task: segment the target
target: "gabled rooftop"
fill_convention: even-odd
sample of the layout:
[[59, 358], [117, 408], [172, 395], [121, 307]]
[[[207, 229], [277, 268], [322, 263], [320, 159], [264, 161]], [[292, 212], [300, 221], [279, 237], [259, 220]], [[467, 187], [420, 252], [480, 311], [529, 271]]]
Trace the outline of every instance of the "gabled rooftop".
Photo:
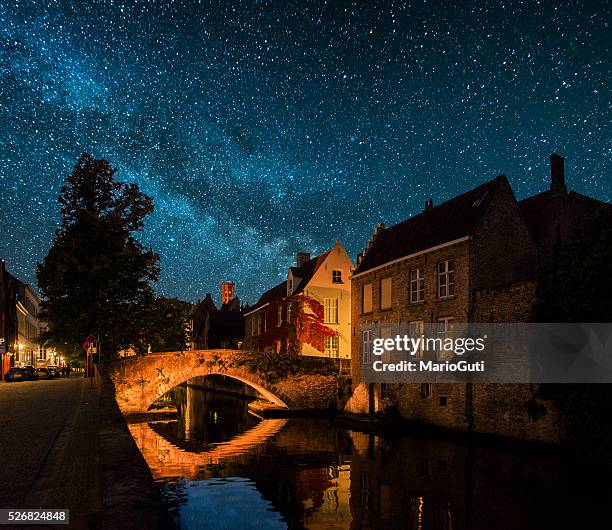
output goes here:
[[463, 237], [471, 235], [495, 191], [502, 182], [507, 182], [506, 175], [501, 175], [465, 193], [434, 207], [429, 206], [425, 211], [393, 226], [382, 230], [376, 236], [355, 270], [354, 274], [362, 273], [384, 264]]
[[326, 251], [320, 255], [307, 261], [300, 267], [290, 267], [293, 276], [296, 277], [301, 278], [300, 284], [293, 290], [293, 294], [301, 293], [312, 278], [316, 272], [321, 266], [329, 254], [330, 251]]

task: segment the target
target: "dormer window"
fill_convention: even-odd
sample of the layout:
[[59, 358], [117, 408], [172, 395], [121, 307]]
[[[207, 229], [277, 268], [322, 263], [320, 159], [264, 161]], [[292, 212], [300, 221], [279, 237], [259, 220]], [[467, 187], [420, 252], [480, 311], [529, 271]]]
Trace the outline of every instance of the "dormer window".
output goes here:
[[340, 270], [333, 270], [332, 273], [332, 283], [340, 284], [343, 283], [342, 280], [342, 271]]

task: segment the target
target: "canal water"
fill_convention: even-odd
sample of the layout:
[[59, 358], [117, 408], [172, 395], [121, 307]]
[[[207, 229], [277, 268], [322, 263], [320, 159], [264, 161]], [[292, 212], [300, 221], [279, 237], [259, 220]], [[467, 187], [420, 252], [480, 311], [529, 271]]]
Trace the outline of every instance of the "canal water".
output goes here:
[[521, 450], [471, 444], [416, 435], [375, 435], [344, 429], [325, 419], [259, 419], [248, 412], [249, 397], [238, 397], [203, 389], [201, 384], [187, 384], [175, 389], [174, 397], [179, 413], [176, 420], [129, 424], [130, 429], [161, 490], [163, 499], [180, 529], [354, 529], [359, 528], [429, 530], [521, 530], [606, 528], [610, 525], [606, 492], [577, 466], [552, 450]]

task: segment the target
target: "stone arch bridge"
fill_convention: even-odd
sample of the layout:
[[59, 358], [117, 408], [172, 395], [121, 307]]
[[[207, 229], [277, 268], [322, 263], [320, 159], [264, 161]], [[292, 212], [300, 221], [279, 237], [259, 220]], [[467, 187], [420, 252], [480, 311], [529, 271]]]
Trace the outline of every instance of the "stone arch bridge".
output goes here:
[[327, 409], [336, 400], [338, 379], [334, 359], [299, 356], [290, 370], [283, 369], [275, 370], [275, 363], [286, 366], [287, 358], [281, 358], [279, 354], [272, 354], [239, 350], [218, 349], [214, 350], [190, 350], [179, 352], [154, 353], [126, 358], [109, 363], [106, 367], [107, 373], [115, 388], [115, 396], [121, 412], [125, 415], [143, 413], [159, 398], [176, 386], [194, 377], [218, 374], [238, 380], [256, 389], [265, 399], [278, 408], [293, 410]]

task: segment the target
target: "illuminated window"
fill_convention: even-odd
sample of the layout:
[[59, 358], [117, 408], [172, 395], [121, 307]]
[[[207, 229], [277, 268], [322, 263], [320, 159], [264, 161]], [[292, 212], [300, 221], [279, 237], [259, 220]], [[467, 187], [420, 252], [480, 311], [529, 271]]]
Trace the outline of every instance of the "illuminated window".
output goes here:
[[281, 326], [282, 324], [282, 306], [279, 305], [278, 309], [277, 318], [277, 326]]
[[325, 340], [325, 348], [324, 352], [327, 356], [332, 357], [339, 357], [339, 338], [336, 334], [336, 336], [326, 337]]
[[332, 273], [332, 282], [335, 283], [342, 283], [342, 271], [340, 270], [333, 270]]
[[368, 313], [372, 312], [372, 283], [368, 283], [363, 285], [362, 290], [362, 313]]
[[455, 295], [455, 266], [453, 260], [448, 260], [438, 263], [437, 267], [438, 275], [438, 298], [444, 298]]
[[339, 319], [338, 308], [338, 298], [324, 298], [324, 323], [338, 323]]
[[410, 303], [417, 303], [425, 301], [425, 292], [424, 269], [422, 268], [418, 268], [410, 271]]
[[380, 280], [380, 309], [386, 309], [391, 308], [392, 304], [392, 280], [391, 276]]

